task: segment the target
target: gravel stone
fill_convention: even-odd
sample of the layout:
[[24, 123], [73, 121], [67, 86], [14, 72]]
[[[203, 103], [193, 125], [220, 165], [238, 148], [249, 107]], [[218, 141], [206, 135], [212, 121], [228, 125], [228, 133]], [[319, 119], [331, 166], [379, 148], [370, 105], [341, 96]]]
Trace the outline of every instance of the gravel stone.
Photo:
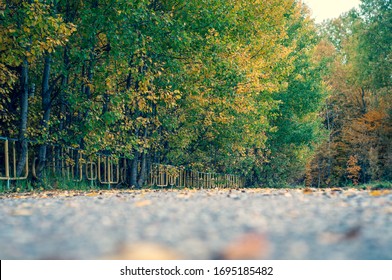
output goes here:
[[101, 259], [114, 258], [126, 248], [143, 248], [142, 244], [148, 244], [149, 248], [167, 248], [171, 256], [174, 251], [180, 259], [215, 259], [236, 240], [249, 234], [258, 235], [268, 243], [268, 251], [260, 252], [260, 258], [275, 259], [392, 259], [392, 192], [386, 190], [379, 196], [373, 196], [370, 191], [349, 189], [336, 191], [311, 189], [305, 192], [300, 189], [249, 189], [237, 190], [213, 189], [191, 190], [164, 189], [160, 190], [115, 190], [95, 192], [82, 192], [0, 195], [0, 259]]

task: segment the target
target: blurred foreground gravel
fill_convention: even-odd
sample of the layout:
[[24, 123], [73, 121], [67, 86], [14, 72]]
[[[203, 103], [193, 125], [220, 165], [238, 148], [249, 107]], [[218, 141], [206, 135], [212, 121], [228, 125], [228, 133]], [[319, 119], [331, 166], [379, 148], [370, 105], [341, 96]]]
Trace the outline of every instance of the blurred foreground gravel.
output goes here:
[[297, 189], [191, 190], [170, 190], [126, 190], [83, 192], [45, 192], [37, 194], [26, 194], [0, 195], [0, 259], [275, 259], [392, 259], [392, 191], [369, 191], [330, 189], [323, 190]]

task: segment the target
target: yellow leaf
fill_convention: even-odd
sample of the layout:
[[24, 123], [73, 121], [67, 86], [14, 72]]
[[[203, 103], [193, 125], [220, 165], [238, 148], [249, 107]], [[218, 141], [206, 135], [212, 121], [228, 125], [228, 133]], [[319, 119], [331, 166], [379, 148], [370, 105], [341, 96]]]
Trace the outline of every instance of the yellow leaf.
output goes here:
[[372, 196], [376, 196], [375, 197], [388, 194], [391, 192], [387, 190], [381, 191], [383, 190], [373, 190], [368, 193]]
[[151, 201], [149, 200], [140, 200], [142, 201], [137, 201], [135, 204], [136, 207], [142, 207], [147, 206], [151, 204]]
[[305, 188], [303, 191], [304, 194], [310, 194], [314, 192], [309, 188]]
[[16, 209], [11, 212], [11, 215], [16, 216], [28, 216], [32, 215], [32, 211], [28, 209], [23, 209], [24, 208], [20, 209]]
[[230, 260], [237, 260], [261, 259], [266, 258], [270, 253], [270, 245], [268, 240], [265, 235], [254, 232], [251, 232], [240, 236], [236, 239], [231, 241], [223, 250], [219, 255], [219, 259]]
[[90, 192], [92, 193], [87, 193], [86, 196], [91, 197], [96, 196], [99, 194], [95, 192]]
[[380, 196], [381, 194], [382, 193], [378, 190], [373, 190], [372, 192], [371, 190], [369, 194], [372, 196]]
[[104, 259], [117, 260], [172, 260], [183, 259], [183, 257], [177, 252], [172, 249], [173, 248], [166, 247], [156, 243], [148, 243], [143, 242], [139, 243], [133, 244], [131, 246], [127, 245], [122, 245], [115, 253], [104, 258]]
[[181, 193], [177, 195], [178, 198], [182, 198], [187, 199], [191, 197], [192, 196], [188, 193]]

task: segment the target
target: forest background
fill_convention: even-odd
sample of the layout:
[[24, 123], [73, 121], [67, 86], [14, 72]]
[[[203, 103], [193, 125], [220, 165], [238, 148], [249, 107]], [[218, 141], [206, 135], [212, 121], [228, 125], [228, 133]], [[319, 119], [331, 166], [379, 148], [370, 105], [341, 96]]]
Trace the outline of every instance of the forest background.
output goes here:
[[[130, 167], [149, 162], [165, 163], [203, 171], [241, 174], [246, 177], [249, 186], [279, 186], [303, 184], [310, 186], [327, 187], [392, 180], [392, 0], [362, 0], [360, 8], [316, 26], [302, 1], [286, 0], [251, 1], [243, 0], [138, 0], [62, 0], [8, 1], [0, 0], [0, 136], [18, 139], [18, 174], [22, 174], [28, 151], [28, 141], [36, 140], [38, 165], [37, 178], [42, 178], [49, 143], [84, 149], [88, 153], [119, 154], [127, 158]], [[141, 170], [132, 168], [129, 185], [143, 185]]]

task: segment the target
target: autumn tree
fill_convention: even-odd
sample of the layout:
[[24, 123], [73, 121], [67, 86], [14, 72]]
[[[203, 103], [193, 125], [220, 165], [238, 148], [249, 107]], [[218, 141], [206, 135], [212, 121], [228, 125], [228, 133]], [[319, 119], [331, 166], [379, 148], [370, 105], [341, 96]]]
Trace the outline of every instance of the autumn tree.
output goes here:
[[[42, 72], [42, 109], [45, 116], [42, 120], [42, 127], [36, 127], [36, 129], [45, 129], [49, 114], [50, 92], [49, 82], [50, 62], [50, 54], [54, 51], [56, 47], [64, 44], [74, 30], [74, 27], [63, 22], [62, 17], [57, 15], [53, 10], [54, 8], [50, 2], [46, 3], [38, 1], [8, 1], [2, 5], [1, 20], [3, 23], [3, 27], [1, 31], [2, 44], [1, 57], [1, 70], [3, 79], [1, 82], [5, 89], [1, 91], [4, 101], [9, 104], [2, 104], [6, 118], [17, 119], [18, 125], [13, 127], [8, 125], [7, 134], [13, 136], [17, 135], [20, 146], [20, 150], [17, 171], [17, 175], [20, 175], [26, 162], [28, 130], [33, 128], [28, 126], [29, 93], [34, 94], [36, 82], [31, 81], [31, 70], [34, 68], [40, 68], [41, 58], [45, 60]], [[15, 75], [19, 77], [19, 81], [15, 79]]]
[[[1, 87], [0, 118], [2, 135], [19, 138], [21, 157], [26, 154], [27, 139], [36, 140], [37, 176], [41, 181], [47, 163], [48, 143], [56, 144], [57, 154], [62, 146], [82, 149], [86, 156], [98, 154], [121, 156], [127, 170], [127, 185], [139, 187], [143, 185], [148, 166], [152, 162], [179, 165], [198, 170], [244, 174], [250, 183], [297, 182], [303, 177], [305, 164], [321, 134], [319, 117], [316, 113], [320, 108], [326, 86], [321, 80], [325, 65], [324, 60], [317, 57], [318, 38], [314, 24], [301, 1], [287, 0], [252, 1], [241, 0], [231, 1], [214, 0], [202, 1], [168, 0], [117, 1], [95, 0], [80, 1], [52, 0], [32, 1], [7, 1], [0, 6], [0, 19], [3, 27], [0, 31], [0, 81]], [[373, 170], [379, 168], [379, 163], [373, 163]], [[374, 162], [378, 151], [373, 150]], [[23, 158], [18, 163], [23, 166]]]
[[321, 140], [322, 133], [320, 120], [318, 113], [325, 96], [325, 88], [322, 82], [322, 75], [325, 64], [321, 59], [317, 59], [317, 48], [319, 40], [314, 24], [310, 18], [306, 6], [297, 5], [290, 14], [286, 14], [288, 29], [288, 37], [284, 43], [295, 47], [294, 51], [290, 54], [289, 59], [293, 64], [292, 71], [285, 81], [287, 88], [274, 94], [274, 99], [279, 104], [277, 108], [271, 111], [270, 116], [272, 130], [268, 134], [267, 146], [264, 153], [267, 163], [263, 165], [259, 180], [265, 184], [272, 185], [278, 185], [286, 183], [293, 184], [298, 184], [304, 176], [306, 164], [313, 151], [315, 144]]
[[[390, 32], [386, 32], [391, 23], [391, 1], [386, 1], [367, 0], [362, 2], [359, 12], [354, 10], [324, 25], [324, 35], [335, 48], [334, 61], [331, 65], [330, 74], [325, 76], [329, 86], [330, 92], [324, 112], [325, 122], [328, 128], [329, 138], [320, 148], [319, 152], [313, 160], [312, 169], [317, 175], [312, 177], [322, 178], [323, 185], [329, 185], [344, 184], [355, 177], [357, 181], [366, 182], [373, 180], [390, 180], [391, 168], [391, 121], [391, 98], [389, 93], [391, 89], [390, 77], [391, 71], [386, 59], [391, 53], [391, 37]], [[347, 173], [347, 163], [351, 163], [349, 169], [361, 173], [354, 176], [352, 171]], [[320, 166], [324, 167], [317, 171], [315, 166]], [[324, 170], [330, 170], [327, 174]]]

